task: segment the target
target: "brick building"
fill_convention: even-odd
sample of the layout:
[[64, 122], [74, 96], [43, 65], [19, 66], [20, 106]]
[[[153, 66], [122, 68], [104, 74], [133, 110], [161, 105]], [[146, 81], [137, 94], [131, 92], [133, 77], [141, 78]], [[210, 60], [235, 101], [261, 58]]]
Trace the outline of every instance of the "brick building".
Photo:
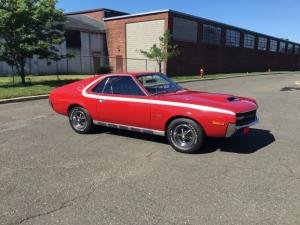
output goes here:
[[[42, 60], [37, 57], [28, 60], [26, 67], [27, 73], [36, 74], [76, 73], [85, 74], [93, 74], [101, 67], [109, 64], [113, 67], [114, 72], [158, 71], [158, 66], [155, 61], [147, 60], [138, 50], [147, 50], [154, 44], [159, 44], [159, 38], [166, 30], [170, 30], [172, 37], [172, 42], [177, 45], [181, 54], [175, 58], [169, 60], [163, 66], [163, 70], [169, 75], [193, 75], [198, 74], [201, 67], [208, 73], [250, 72], [254, 71], [281, 70], [300, 70], [300, 59], [299, 48], [300, 44], [248, 30], [206, 19], [171, 10], [164, 10], [135, 14], [131, 14], [104, 8], [91, 10], [67, 13], [66, 40], [61, 46], [57, 46], [63, 54], [68, 53], [74, 56], [73, 58], [50, 63], [46, 60]], [[0, 62], [0, 75], [15, 73], [15, 69], [10, 67], [4, 62]]]
[[[109, 57], [116, 58], [116, 62], [112, 63], [115, 71], [143, 71], [145, 67], [143, 57], [138, 50], [148, 50], [153, 44], [158, 43], [158, 39], [166, 30], [170, 30], [174, 44], [178, 45], [181, 54], [177, 57], [170, 60], [164, 65], [164, 70], [170, 75], [177, 75], [198, 74], [201, 67], [203, 67], [207, 73], [244, 72], [275, 70], [300, 70], [300, 59], [299, 48], [300, 44], [263, 34], [214, 21], [178, 12], [170, 10], [152, 11], [151, 12], [136, 14], [118, 16], [104, 19], [106, 26], [106, 33]], [[147, 71], [157, 71], [158, 69], [155, 63], [146, 65]], [[142, 59], [140, 61], [130, 59]], [[126, 61], [121, 59], [126, 57]]]

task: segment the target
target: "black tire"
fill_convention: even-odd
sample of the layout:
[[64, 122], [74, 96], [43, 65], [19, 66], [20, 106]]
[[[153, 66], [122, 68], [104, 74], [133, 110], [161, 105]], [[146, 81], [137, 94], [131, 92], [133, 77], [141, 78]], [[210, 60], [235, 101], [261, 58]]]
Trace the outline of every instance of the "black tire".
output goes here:
[[83, 134], [87, 134], [92, 132], [94, 125], [92, 120], [87, 110], [81, 107], [73, 107], [69, 112], [69, 121], [72, 128], [76, 133]]
[[167, 129], [167, 138], [171, 146], [177, 151], [183, 153], [188, 153], [190, 154], [198, 152], [204, 144], [205, 138], [204, 132], [202, 128], [199, 124], [192, 120], [184, 118], [178, 118], [170, 122]]

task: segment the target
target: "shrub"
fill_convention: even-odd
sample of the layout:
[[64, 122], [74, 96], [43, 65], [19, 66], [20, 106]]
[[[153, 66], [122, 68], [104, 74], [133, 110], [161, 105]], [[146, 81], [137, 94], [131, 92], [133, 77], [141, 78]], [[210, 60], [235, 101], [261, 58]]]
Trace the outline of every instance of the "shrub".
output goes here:
[[102, 66], [98, 68], [96, 72], [98, 74], [102, 74], [111, 73], [112, 71], [112, 67], [110, 66]]

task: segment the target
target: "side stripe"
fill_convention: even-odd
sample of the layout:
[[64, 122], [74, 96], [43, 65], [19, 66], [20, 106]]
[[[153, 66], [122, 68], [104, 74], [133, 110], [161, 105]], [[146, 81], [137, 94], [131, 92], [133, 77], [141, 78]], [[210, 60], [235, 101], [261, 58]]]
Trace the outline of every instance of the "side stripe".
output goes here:
[[99, 99], [117, 101], [126, 102], [143, 103], [157, 105], [161, 105], [179, 107], [194, 109], [202, 111], [214, 112], [232, 115], [235, 115], [235, 113], [231, 111], [213, 107], [194, 104], [185, 103], [168, 101], [157, 100], [147, 99], [132, 98], [124, 97], [104, 96], [94, 95], [96, 94], [90, 94], [86, 92], [88, 89], [100, 80], [106, 78], [107, 76], [106, 77], [102, 77], [94, 81], [87, 86], [82, 90], [82, 94], [83, 96], [88, 98]]

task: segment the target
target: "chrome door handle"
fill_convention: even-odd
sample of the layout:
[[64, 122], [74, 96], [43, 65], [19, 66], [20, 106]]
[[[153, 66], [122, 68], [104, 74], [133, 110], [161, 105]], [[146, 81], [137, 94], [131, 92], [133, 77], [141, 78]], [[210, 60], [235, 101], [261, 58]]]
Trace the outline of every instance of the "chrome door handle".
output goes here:
[[105, 99], [101, 99], [100, 97], [99, 102], [101, 103], [105, 102]]

